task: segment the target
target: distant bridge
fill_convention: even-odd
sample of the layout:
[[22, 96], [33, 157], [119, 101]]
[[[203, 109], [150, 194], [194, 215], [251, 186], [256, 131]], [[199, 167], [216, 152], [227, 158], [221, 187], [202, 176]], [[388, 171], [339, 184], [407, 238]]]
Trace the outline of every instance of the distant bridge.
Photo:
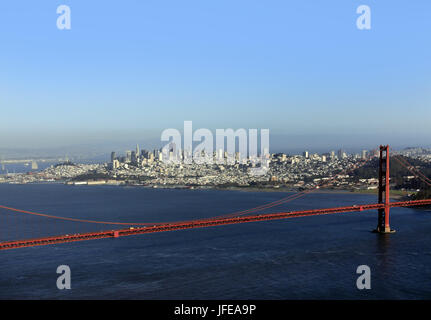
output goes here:
[[53, 159], [48, 158], [46, 159], [15, 159], [1, 160], [0, 158], [0, 164], [14, 164], [23, 163], [42, 162], [53, 162], [62, 161], [62, 159], [57, 159], [51, 158]]

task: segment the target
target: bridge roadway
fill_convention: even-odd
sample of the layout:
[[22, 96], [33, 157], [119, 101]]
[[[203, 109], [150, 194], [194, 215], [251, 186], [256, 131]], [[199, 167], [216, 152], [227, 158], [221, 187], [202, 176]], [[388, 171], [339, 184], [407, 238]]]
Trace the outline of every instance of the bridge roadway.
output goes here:
[[[250, 222], [265, 221], [299, 217], [339, 213], [353, 212], [370, 210], [385, 209], [385, 203], [379, 204], [369, 204], [330, 208], [276, 213], [262, 214], [224, 218], [213, 218], [161, 224], [150, 226], [113, 230], [68, 235], [64, 235], [40, 238], [0, 242], [0, 250], [19, 248], [62, 243], [80, 241], [108, 238], [116, 238], [120, 237], [140, 234], [160, 232], [217, 226], [243, 223]], [[425, 200], [418, 200], [398, 202], [391, 202], [389, 207], [403, 207], [427, 205], [431, 205], [431, 199]]]

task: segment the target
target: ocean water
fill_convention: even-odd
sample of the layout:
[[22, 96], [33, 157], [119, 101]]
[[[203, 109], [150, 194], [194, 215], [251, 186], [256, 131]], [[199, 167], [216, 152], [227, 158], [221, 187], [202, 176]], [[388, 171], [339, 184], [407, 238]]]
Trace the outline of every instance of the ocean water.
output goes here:
[[[391, 212], [391, 226], [398, 231], [390, 235], [380, 235], [369, 232], [377, 225], [377, 212], [347, 213], [178, 231], [17, 249], [0, 251], [0, 299], [431, 299], [431, 211], [422, 209], [394, 208]], [[87, 186], [68, 186], [61, 184], [4, 185], [0, 186], [0, 204], [7, 206], [54, 215], [106, 221], [139, 222], [171, 221], [214, 216], [254, 207], [287, 196], [281, 192], [254, 192], [202, 190], [149, 189], [141, 187]], [[49, 234], [110, 229], [111, 226], [58, 221], [0, 210], [0, 240], [19, 239]], [[329, 194], [315, 193], [269, 211], [276, 211], [320, 208], [376, 202], [375, 196], [354, 194]], [[371, 270], [371, 290], [358, 290], [356, 286], [357, 275], [356, 270], [359, 265], [368, 265]], [[57, 276], [56, 270], [59, 265], [68, 265], [71, 269], [71, 290], [59, 290], [56, 286]]]

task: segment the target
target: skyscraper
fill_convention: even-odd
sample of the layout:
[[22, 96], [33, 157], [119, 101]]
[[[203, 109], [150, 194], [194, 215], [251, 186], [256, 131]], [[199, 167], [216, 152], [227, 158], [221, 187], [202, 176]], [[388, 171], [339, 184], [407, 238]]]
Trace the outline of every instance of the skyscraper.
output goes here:
[[342, 149], [339, 149], [338, 152], [338, 157], [339, 159], [343, 159], [347, 157], [347, 156], [346, 152]]
[[128, 150], [127, 152], [126, 150], [126, 162], [131, 162], [132, 158], [132, 152]]

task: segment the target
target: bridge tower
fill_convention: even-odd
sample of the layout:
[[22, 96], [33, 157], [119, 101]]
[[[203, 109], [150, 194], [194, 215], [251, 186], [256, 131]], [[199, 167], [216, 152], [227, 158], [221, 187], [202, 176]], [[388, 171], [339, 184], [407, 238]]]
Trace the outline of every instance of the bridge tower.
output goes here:
[[384, 203], [385, 207], [381, 209], [378, 209], [378, 223], [377, 227], [375, 231], [382, 234], [391, 233], [395, 232], [395, 230], [391, 230], [389, 222], [390, 204], [390, 166], [389, 145], [384, 146], [380, 145], [379, 170], [379, 180], [378, 199], [378, 203]]

